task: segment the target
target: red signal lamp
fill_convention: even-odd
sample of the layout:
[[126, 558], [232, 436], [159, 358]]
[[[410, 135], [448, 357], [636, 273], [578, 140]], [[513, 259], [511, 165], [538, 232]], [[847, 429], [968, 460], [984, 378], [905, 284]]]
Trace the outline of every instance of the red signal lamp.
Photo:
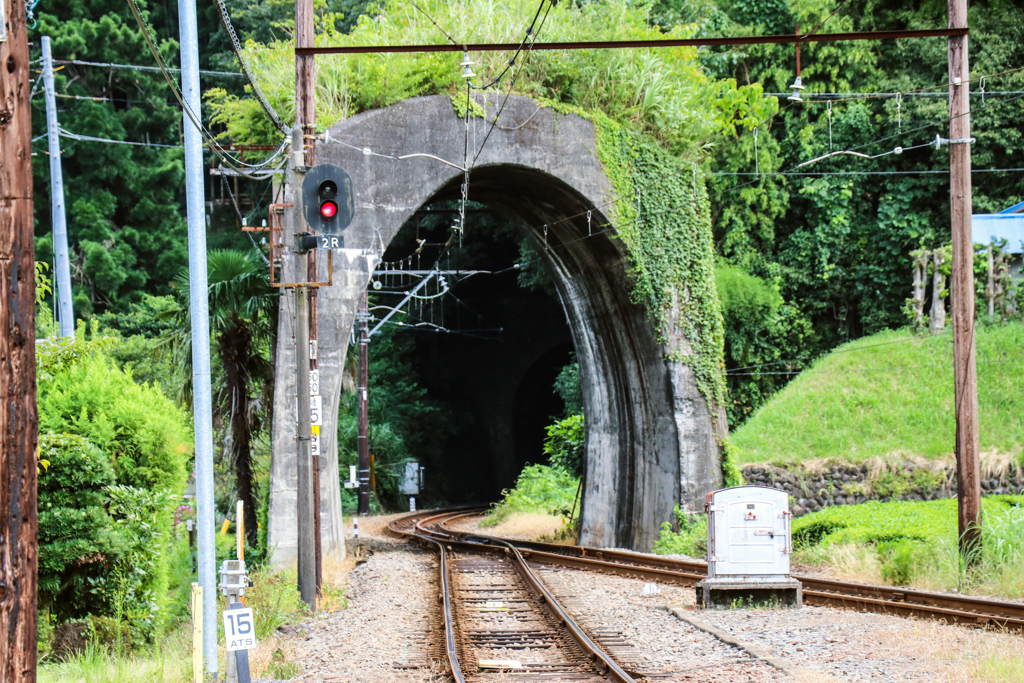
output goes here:
[[326, 200], [321, 203], [320, 208], [320, 214], [325, 219], [332, 219], [338, 214], [338, 205], [334, 201]]

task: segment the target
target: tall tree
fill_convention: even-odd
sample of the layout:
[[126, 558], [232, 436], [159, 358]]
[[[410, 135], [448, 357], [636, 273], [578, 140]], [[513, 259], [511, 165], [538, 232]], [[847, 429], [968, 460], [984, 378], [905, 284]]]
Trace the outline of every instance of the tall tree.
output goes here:
[[[218, 362], [214, 401], [215, 418], [227, 423], [223, 430], [223, 449], [234, 465], [237, 497], [245, 503], [245, 525], [247, 541], [254, 546], [257, 542], [256, 499], [253, 487], [253, 440], [263, 426], [271, 401], [273, 370], [270, 361], [270, 353], [276, 328], [277, 296], [269, 284], [267, 268], [249, 254], [228, 250], [214, 250], [208, 256], [210, 327]], [[187, 272], [181, 272], [174, 282], [180, 305], [173, 313], [177, 328], [169, 335], [176, 358], [184, 366], [191, 370], [191, 340], [189, 282]], [[184, 403], [190, 404], [191, 379], [185, 385]]]

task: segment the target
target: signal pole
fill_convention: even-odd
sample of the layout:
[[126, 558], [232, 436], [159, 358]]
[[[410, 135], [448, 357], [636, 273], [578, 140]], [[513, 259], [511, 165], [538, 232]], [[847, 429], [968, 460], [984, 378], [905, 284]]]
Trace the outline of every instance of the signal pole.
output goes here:
[[37, 649], [37, 512], [36, 481], [38, 416], [36, 402], [35, 315], [35, 284], [31, 147], [30, 72], [25, 3], [20, 0], [1, 0], [7, 22], [0, 21], [0, 65], [0, 163], [0, 394], [3, 404], [0, 414], [0, 506], [4, 519], [0, 532], [0, 682], [35, 683]]
[[360, 301], [358, 317], [360, 327], [357, 401], [358, 409], [358, 429], [357, 442], [358, 474], [359, 487], [358, 492], [358, 515], [369, 515], [370, 471], [370, 462], [368, 444], [368, 354], [369, 332], [368, 295], [365, 290]]
[[61, 336], [67, 338], [74, 337], [75, 326], [73, 314], [72, 289], [70, 277], [69, 254], [62, 175], [62, 165], [58, 123], [55, 99], [53, 66], [49, 36], [41, 36], [44, 90], [48, 138], [51, 191], [51, 209], [54, 253], [56, 262], [54, 275], [56, 283], [55, 294], [58, 300], [59, 322], [59, 331]]
[[[300, 427], [298, 444], [299, 470], [298, 492], [299, 520], [298, 550], [299, 570], [299, 588], [302, 599], [314, 609], [321, 584], [321, 549], [320, 526], [319, 455], [313, 456], [310, 449], [312, 434], [309, 417], [309, 372], [318, 368], [318, 361], [310, 359], [309, 342], [317, 340], [317, 304], [316, 289], [303, 284], [296, 289], [296, 311], [297, 371], [300, 381], [297, 385], [300, 404]], [[315, 56], [296, 54], [296, 127], [300, 129], [298, 140], [293, 135], [293, 159], [299, 161], [301, 151], [302, 164], [309, 169], [315, 164]], [[295, 35], [296, 47], [312, 47], [316, 43], [313, 0], [295, 0]], [[316, 251], [305, 255], [305, 270], [297, 262], [296, 275], [306, 272], [307, 282], [317, 282]], [[304, 234], [303, 215], [300, 207], [295, 207], [296, 235]], [[303, 316], [299, 317], [300, 303]]]
[[[973, 558], [981, 543], [981, 511], [977, 379], [975, 349], [975, 295], [973, 265], [973, 245], [971, 224], [972, 202], [968, 42], [968, 35], [948, 37], [949, 99], [950, 131], [949, 137], [952, 246], [951, 302], [954, 349], [954, 384], [956, 429], [955, 446], [958, 481], [959, 546], [962, 555]], [[948, 28], [968, 28], [967, 0], [948, 0]]]

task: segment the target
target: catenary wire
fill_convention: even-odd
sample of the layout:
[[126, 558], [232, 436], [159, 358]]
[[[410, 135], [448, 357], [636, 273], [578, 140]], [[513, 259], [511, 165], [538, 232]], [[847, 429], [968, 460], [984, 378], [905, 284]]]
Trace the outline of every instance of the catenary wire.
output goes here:
[[179, 149], [184, 148], [180, 145], [171, 145], [154, 143], [116, 140], [77, 134], [72, 133], [62, 128], [58, 128], [59, 136], [81, 141], [96, 142], [136, 146], [164, 148]]
[[456, 46], [460, 46], [464, 44], [456, 40], [443, 28], [439, 25], [437, 21], [418, 4], [413, 0], [410, 1], [414, 8], [422, 14], [446, 37], [449, 42]]
[[850, 0], [843, 0], [837, 7], [816, 26], [814, 30], [802, 36], [801, 39], [806, 39], [815, 35], [825, 24], [828, 21], [840, 11]]
[[233, 170], [246, 177], [253, 179], [262, 179], [266, 176], [251, 175], [246, 172], [246, 168], [258, 169], [268, 165], [281, 154], [289, 143], [288, 135], [283, 138], [280, 148], [261, 164], [245, 164], [225, 153], [185, 101], [160, 55], [149, 27], [145, 21], [135, 0], [127, 0], [134, 17], [142, 32], [147, 45], [163, 74], [173, 94], [179, 105], [206, 141], [209, 148], [226, 165]]
[[281, 120], [276, 112], [267, 99], [252, 73], [244, 56], [244, 52], [232, 25], [228, 10], [223, 0], [216, 0], [222, 22], [230, 38], [234, 52], [245, 77], [252, 88], [253, 92], [264, 111], [271, 120], [275, 127], [287, 136], [290, 135], [290, 130]]
[[[475, 166], [476, 162], [481, 154], [489, 139], [511, 95], [519, 75], [525, 69], [526, 63], [532, 53], [532, 41], [531, 46], [527, 51], [526, 55], [523, 59], [523, 64], [521, 68], [514, 72], [504, 99], [492, 121], [491, 125], [480, 146], [474, 157], [471, 165]], [[543, 28], [544, 24], [552, 6], [550, 0], [542, 0], [542, 5], [548, 4], [536, 33], [539, 34]]]
[[[805, 373], [817, 374], [847, 374], [863, 372], [887, 372], [897, 370], [936, 368], [950, 368], [950, 363], [938, 363], [912, 366], [898, 366], [867, 368], [858, 368], [843, 370], [816, 370], [812, 368], [807, 370], [754, 373], [736, 373], [727, 375], [731, 377], [742, 376], [767, 376], [778, 375], [793, 376]], [[983, 361], [975, 361], [977, 365], [999, 364], [1024, 360], [1024, 355], [1002, 359]]]

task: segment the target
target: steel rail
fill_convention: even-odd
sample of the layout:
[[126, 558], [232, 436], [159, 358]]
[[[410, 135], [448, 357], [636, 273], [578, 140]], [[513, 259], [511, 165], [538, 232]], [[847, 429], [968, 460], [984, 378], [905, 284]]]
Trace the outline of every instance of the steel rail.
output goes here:
[[[589, 659], [603, 674], [616, 683], [636, 683], [635, 679], [585, 633], [532, 570], [520, 550], [510, 543], [496, 539], [496, 543], [486, 544], [463, 540], [448, 531], [433, 529], [428, 526], [439, 520], [443, 521], [451, 516], [452, 511], [443, 511], [430, 514], [422, 512], [412, 514], [392, 521], [388, 526], [389, 531], [395, 535], [430, 544], [441, 552], [442, 592], [445, 609], [446, 648], [452, 665], [453, 677], [458, 669], [458, 677], [462, 675], [455, 648], [454, 622], [451, 610], [446, 557], [448, 550], [457, 549], [466, 552], [503, 555], [511, 559], [517, 571], [543, 603], [552, 615]], [[396, 523], [414, 521], [411, 532], [401, 528]], [[479, 514], [482, 510], [478, 510], [467, 514]], [[455, 678], [460, 683], [465, 679]]]
[[[862, 40], [888, 40], [906, 38], [950, 37], [968, 35], [968, 28], [853, 32], [806, 35], [792, 34], [761, 36], [706, 37], [689, 39], [595, 41], [535, 42], [529, 47], [531, 51], [546, 50], [618, 49], [680, 47], [697, 47], [849, 41]], [[296, 47], [295, 55], [320, 55], [343, 54], [386, 53], [472, 52], [513, 51], [520, 47], [520, 43], [467, 43], [463, 44], [438, 44]]]
[[[943, 620], [964, 625], [994, 625], [1013, 631], [1024, 632], [1024, 604], [969, 596], [944, 594], [918, 590], [845, 581], [793, 574], [803, 585], [804, 602], [812, 605]], [[455, 531], [449, 525], [459, 519], [480, 513], [463, 511], [439, 516], [445, 518], [438, 525], [452, 537], [462, 536], [483, 543], [512, 543], [527, 558], [534, 561], [592, 571], [690, 586], [705, 578], [707, 574], [707, 563], [651, 556], [616, 550], [601, 550], [579, 546], [569, 546], [513, 540]]]

